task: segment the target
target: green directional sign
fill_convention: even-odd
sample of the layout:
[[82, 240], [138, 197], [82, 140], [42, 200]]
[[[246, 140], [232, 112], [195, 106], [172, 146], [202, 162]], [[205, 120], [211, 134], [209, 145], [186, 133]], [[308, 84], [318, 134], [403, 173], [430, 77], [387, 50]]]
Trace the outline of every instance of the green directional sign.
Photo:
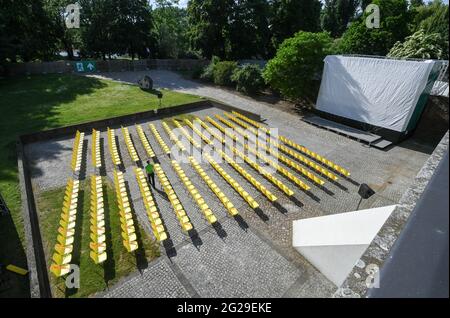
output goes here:
[[96, 62], [94, 61], [78, 61], [80, 62], [75, 62], [74, 67], [75, 65], [75, 71], [78, 72], [82, 73], [85, 72], [95, 72], [96, 70]]

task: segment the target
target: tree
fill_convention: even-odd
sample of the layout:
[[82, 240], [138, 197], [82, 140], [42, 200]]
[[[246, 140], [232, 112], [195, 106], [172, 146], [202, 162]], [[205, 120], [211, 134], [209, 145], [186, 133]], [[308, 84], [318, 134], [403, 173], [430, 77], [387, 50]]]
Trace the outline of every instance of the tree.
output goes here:
[[270, 46], [270, 40], [269, 19], [270, 7], [267, 0], [243, 0], [239, 1], [235, 1], [232, 9], [227, 33], [229, 38], [229, 49], [228, 58], [234, 59], [253, 58], [265, 58], [269, 56]]
[[404, 42], [397, 42], [389, 52], [388, 56], [400, 58], [411, 58], [434, 59], [448, 59], [448, 50], [444, 49], [448, 46], [448, 40], [443, 39], [441, 35], [437, 33], [430, 34], [426, 34], [423, 30], [419, 30], [412, 35], [407, 37]]
[[150, 31], [152, 27], [151, 10], [146, 0], [79, 0], [82, 8], [81, 21], [82, 40], [85, 52], [94, 56], [101, 56], [105, 59], [107, 55], [128, 53], [133, 59], [136, 55], [144, 57], [148, 55], [147, 50], [152, 44]]
[[413, 8], [413, 12], [412, 13], [413, 17], [411, 25], [412, 25], [411, 29], [413, 33], [419, 30], [424, 30], [427, 34], [435, 33], [439, 33], [448, 39], [449, 31], [448, 27], [449, 23], [449, 6], [445, 4], [440, 0], [436, 0], [426, 5], [418, 6]]
[[406, 0], [374, 0], [373, 3], [379, 6], [381, 14], [380, 24], [380, 28], [367, 28], [366, 23], [367, 13], [364, 13], [357, 21], [353, 22], [343, 35], [340, 41], [340, 49], [341, 53], [356, 54], [381, 55], [386, 55], [394, 44], [398, 41], [403, 41], [409, 33], [408, 24], [409, 18], [408, 5]]
[[314, 99], [318, 86], [316, 79], [321, 72], [323, 67], [323, 60], [331, 51], [333, 41], [327, 32], [313, 33], [300, 31], [293, 37], [285, 40], [280, 46], [274, 58], [269, 61], [263, 73], [264, 80], [273, 88], [280, 91], [285, 97], [295, 100], [304, 99], [310, 101]]
[[188, 21], [186, 9], [177, 7], [179, 0], [156, 0], [156, 8], [152, 11], [153, 21], [153, 31], [156, 42], [156, 50], [155, 55], [159, 58], [177, 58], [187, 53], [189, 49], [188, 31]]
[[53, 35], [51, 22], [44, 9], [42, 0], [25, 0], [21, 1], [9, 0], [0, 0], [0, 63], [12, 62], [16, 62], [17, 60], [26, 61], [37, 59], [49, 60], [55, 56], [56, 48], [56, 40]]
[[316, 32], [320, 30], [320, 16], [321, 4], [319, 0], [272, 0], [271, 3], [272, 10], [270, 23], [272, 34], [272, 43], [275, 48], [277, 48], [279, 44], [283, 42], [284, 39], [292, 37], [296, 32], [301, 31]]
[[324, 31], [328, 31], [333, 37], [337, 37], [341, 36], [346, 29], [348, 24], [355, 15], [357, 9], [360, 3], [360, 0], [325, 0], [324, 8], [323, 8], [321, 16], [321, 26]]
[[190, 28], [189, 33], [190, 42], [192, 47], [200, 51], [205, 58], [210, 58], [214, 55], [225, 58], [227, 54], [227, 47], [229, 47], [228, 30], [228, 23], [232, 11], [234, 0], [190, 0], [187, 7]]
[[415, 7], [423, 6], [424, 5], [424, 1], [422, 0], [410, 0], [410, 7], [414, 8]]
[[66, 27], [65, 20], [64, 12], [66, 7], [74, 2], [73, 0], [44, 0], [44, 8], [46, 12], [50, 19], [51, 25], [52, 26], [51, 31], [52, 33], [58, 41], [57, 45], [61, 48], [64, 48], [68, 55], [69, 59], [73, 59], [74, 57], [73, 48], [74, 50], [74, 45], [80, 46], [80, 35], [78, 29], [70, 29]]

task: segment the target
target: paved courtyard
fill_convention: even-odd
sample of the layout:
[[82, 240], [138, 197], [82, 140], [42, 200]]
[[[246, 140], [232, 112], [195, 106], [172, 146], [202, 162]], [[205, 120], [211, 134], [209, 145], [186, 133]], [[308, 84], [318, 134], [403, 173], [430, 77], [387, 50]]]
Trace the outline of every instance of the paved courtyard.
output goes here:
[[[354, 210], [358, 202], [357, 190], [360, 182], [368, 183], [377, 193], [362, 204], [361, 209], [394, 204], [398, 202], [429, 155], [424, 150], [409, 143], [398, 145], [386, 151], [366, 147], [357, 142], [307, 124], [297, 117], [225, 91], [214, 97], [237, 107], [261, 114], [269, 126], [279, 128], [280, 133], [337, 163], [352, 172], [349, 179], [341, 178], [336, 182], [327, 182], [323, 189], [305, 181], [312, 188], [309, 195], [281, 176], [276, 175], [295, 192], [294, 199], [290, 199], [248, 165], [241, 165], [279, 198], [276, 205], [267, 200], [264, 196], [227, 164], [220, 165], [247, 190], [261, 206], [260, 212], [256, 212], [231, 188], [209, 164], [203, 163], [203, 168], [235, 205], [241, 216], [231, 219], [223, 206], [190, 165], [186, 164], [181, 165], [219, 220], [216, 226], [209, 225], [183, 185], [179, 180], [168, 159], [151, 133], [146, 120], [140, 123], [173, 187], [191, 220], [197, 235], [189, 236], [182, 233], [177, 219], [157, 179], [157, 191], [152, 192], [169, 236], [167, 242], [161, 247], [163, 255], [143, 270], [123, 279], [109, 290], [97, 295], [107, 297], [330, 297], [337, 288], [291, 247], [291, 229], [293, 220]], [[25, 150], [32, 167], [32, 182], [35, 193], [64, 186], [71, 175], [70, 162], [73, 139], [59, 139], [27, 145]], [[117, 130], [118, 144], [124, 164], [124, 176], [130, 190], [135, 212], [141, 225], [150, 233], [149, 225], [133, 170], [133, 165], [120, 130]], [[222, 90], [209, 87], [181, 87], [192, 83], [168, 72], [160, 72], [154, 75], [157, 85], [206, 96], [208, 90]], [[107, 131], [101, 131], [102, 154], [105, 167], [103, 174], [112, 182], [113, 165], [108, 150]], [[92, 174], [90, 132], [86, 132], [81, 179]], [[129, 129], [140, 159], [145, 161], [146, 155], [133, 124]], [[219, 108], [207, 108], [192, 113], [200, 117], [223, 113]], [[160, 118], [153, 121], [167, 145], [173, 145], [162, 128]], [[291, 169], [287, 169], [303, 181], [302, 176]]]

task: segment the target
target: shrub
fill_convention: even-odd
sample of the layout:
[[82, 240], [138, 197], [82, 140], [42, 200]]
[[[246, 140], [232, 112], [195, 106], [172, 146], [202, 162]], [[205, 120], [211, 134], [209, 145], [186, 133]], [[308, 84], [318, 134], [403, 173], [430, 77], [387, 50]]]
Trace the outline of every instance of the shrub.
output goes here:
[[215, 56], [214, 55], [211, 59], [210, 63], [204, 68], [202, 73], [200, 77], [203, 80], [211, 82], [213, 81], [214, 71], [215, 65], [220, 61], [219, 57]]
[[275, 90], [279, 90], [284, 97], [295, 100], [305, 99], [310, 101], [314, 98], [318, 86], [316, 82], [317, 76], [321, 74], [324, 57], [330, 53], [333, 42], [328, 33], [313, 33], [300, 31], [291, 38], [285, 40], [278, 49], [275, 57], [269, 61], [263, 73], [263, 77], [268, 84]]
[[264, 80], [262, 77], [262, 72], [261, 68], [257, 65], [253, 64], [248, 64], [236, 69], [233, 74], [231, 79], [236, 83], [236, 88], [237, 90], [247, 94], [255, 94], [259, 92], [263, 89], [265, 85]]
[[200, 79], [204, 71], [204, 67], [202, 66], [196, 65], [198, 66], [195, 66], [192, 70], [191, 77], [194, 79]]
[[237, 67], [237, 63], [232, 61], [221, 61], [223, 62], [218, 62], [214, 65], [213, 72], [213, 78], [214, 82], [216, 85], [227, 86], [232, 86], [233, 84], [231, 77], [234, 71]]
[[441, 59], [448, 58], [445, 52], [445, 48], [448, 47], [448, 41], [442, 38], [440, 34], [437, 33], [427, 34], [421, 29], [410, 36], [406, 37], [405, 42], [398, 42], [393, 46], [388, 54], [389, 57], [406, 58], [436, 59]]

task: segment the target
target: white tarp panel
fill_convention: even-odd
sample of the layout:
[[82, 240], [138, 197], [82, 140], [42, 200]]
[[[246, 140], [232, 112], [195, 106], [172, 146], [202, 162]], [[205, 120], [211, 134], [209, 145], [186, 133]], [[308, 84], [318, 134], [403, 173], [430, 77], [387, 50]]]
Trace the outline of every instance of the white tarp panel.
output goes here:
[[336, 214], [293, 221], [293, 247], [323, 274], [338, 287], [342, 284], [357, 262], [366, 250], [387, 219], [395, 209], [396, 205], [382, 207]]
[[412, 61], [332, 55], [326, 57], [323, 75], [316, 107], [321, 111], [362, 122], [400, 132], [405, 131], [420, 96], [425, 89], [434, 61]]

